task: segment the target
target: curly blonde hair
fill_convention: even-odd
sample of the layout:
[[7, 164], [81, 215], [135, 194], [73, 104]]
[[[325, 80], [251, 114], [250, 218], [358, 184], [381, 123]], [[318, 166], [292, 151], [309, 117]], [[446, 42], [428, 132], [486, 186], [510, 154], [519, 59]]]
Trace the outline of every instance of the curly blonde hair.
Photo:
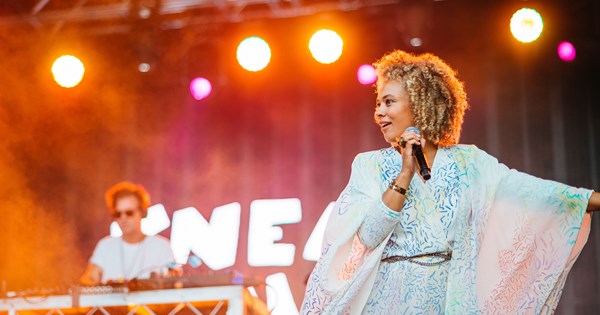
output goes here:
[[105, 200], [111, 215], [115, 215], [115, 207], [118, 200], [124, 197], [133, 196], [137, 198], [139, 202], [140, 210], [142, 213], [142, 217], [147, 217], [148, 208], [150, 205], [150, 195], [142, 185], [140, 185], [125, 181], [116, 184], [107, 190], [105, 194]]
[[464, 85], [457, 77], [457, 73], [447, 64], [437, 56], [427, 53], [419, 55], [414, 55], [400, 50], [396, 50], [385, 55], [373, 64], [376, 70], [377, 78], [377, 93], [379, 93], [383, 85], [390, 81], [398, 81], [402, 83], [409, 96], [410, 108], [414, 116], [414, 123], [426, 139], [440, 146], [446, 146], [458, 143], [462, 126], [464, 113], [468, 106]]

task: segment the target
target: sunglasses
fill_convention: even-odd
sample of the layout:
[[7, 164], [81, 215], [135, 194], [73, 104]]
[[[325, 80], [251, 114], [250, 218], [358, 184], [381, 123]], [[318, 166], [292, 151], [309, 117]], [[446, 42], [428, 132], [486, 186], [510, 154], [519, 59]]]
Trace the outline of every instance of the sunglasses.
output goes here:
[[127, 210], [123, 211], [115, 211], [113, 214], [113, 218], [118, 219], [122, 216], [128, 217], [132, 217], [136, 212], [136, 210]]

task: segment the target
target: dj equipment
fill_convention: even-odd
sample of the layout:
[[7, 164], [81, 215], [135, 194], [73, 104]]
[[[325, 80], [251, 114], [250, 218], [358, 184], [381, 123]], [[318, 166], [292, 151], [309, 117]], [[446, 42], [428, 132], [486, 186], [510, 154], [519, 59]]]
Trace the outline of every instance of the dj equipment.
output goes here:
[[[264, 302], [249, 294], [247, 287], [259, 287], [265, 284], [261, 278], [248, 277], [236, 272], [220, 273], [202, 274], [179, 277], [171, 277], [144, 279], [136, 279], [124, 282], [114, 282], [98, 286], [74, 286], [67, 289], [63, 288], [55, 288], [51, 290], [32, 290], [17, 292], [9, 292], [0, 298], [0, 314], [7, 310], [10, 315], [17, 314], [22, 310], [49, 310], [49, 313], [67, 314], [69, 310], [76, 310], [80, 314], [82, 309], [87, 310], [87, 314], [110, 314], [110, 307], [123, 306], [131, 308], [144, 308], [147, 313], [154, 314], [164, 313], [165, 308], [172, 309], [170, 313], [174, 314], [183, 308], [188, 308], [195, 314], [201, 313], [196, 309], [200, 305], [204, 308], [210, 307], [212, 315], [226, 308], [226, 315], [259, 314], [269, 314]], [[151, 310], [160, 306], [161, 310], [156, 313]]]
[[232, 285], [257, 286], [261, 286], [265, 284], [264, 281], [257, 277], [247, 277], [240, 273], [233, 271], [229, 272], [221, 273], [201, 274], [184, 277], [162, 277], [147, 279], [136, 279], [126, 282], [127, 288], [131, 291], [167, 289], [178, 288], [201, 287]]

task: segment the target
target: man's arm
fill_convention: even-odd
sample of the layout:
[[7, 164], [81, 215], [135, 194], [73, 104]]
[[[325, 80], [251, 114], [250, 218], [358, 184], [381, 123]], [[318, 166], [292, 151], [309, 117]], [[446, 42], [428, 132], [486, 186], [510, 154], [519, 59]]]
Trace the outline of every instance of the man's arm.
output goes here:
[[81, 285], [86, 285], [90, 286], [99, 284], [101, 280], [102, 276], [102, 269], [98, 266], [92, 263], [89, 263], [83, 275], [81, 276], [79, 281]]

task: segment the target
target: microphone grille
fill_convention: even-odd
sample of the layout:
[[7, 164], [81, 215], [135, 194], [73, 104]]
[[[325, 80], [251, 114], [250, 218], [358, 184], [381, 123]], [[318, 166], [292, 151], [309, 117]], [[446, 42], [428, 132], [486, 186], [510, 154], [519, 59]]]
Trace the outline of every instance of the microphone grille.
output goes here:
[[420, 133], [419, 129], [413, 126], [411, 126], [407, 128], [406, 131], [413, 131], [418, 135], [420, 135]]

